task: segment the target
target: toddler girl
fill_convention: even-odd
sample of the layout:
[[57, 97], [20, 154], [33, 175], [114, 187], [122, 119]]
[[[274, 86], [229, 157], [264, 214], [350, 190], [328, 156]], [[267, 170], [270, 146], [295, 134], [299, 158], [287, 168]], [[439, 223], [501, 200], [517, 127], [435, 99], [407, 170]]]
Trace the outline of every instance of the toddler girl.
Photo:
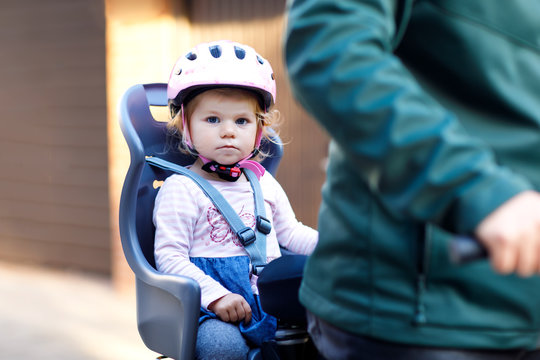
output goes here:
[[[168, 126], [182, 136], [182, 149], [197, 156], [190, 170], [208, 180], [225, 198], [247, 226], [255, 227], [254, 191], [241, 169], [250, 168], [259, 179], [263, 194], [266, 216], [273, 227], [266, 236], [266, 253], [268, 262], [280, 256], [280, 246], [299, 254], [310, 254], [317, 243], [317, 232], [297, 221], [287, 197], [280, 185], [254, 158], [261, 156], [258, 149], [268, 127], [275, 123], [278, 113], [270, 110], [274, 103], [276, 88], [272, 69], [269, 63], [248, 46], [228, 41], [199, 44], [176, 62], [168, 84], [168, 96], [172, 119]], [[157, 196], [154, 210], [156, 266], [161, 272], [188, 276], [196, 280], [201, 288], [201, 313], [196, 348], [197, 359], [245, 359], [249, 349], [273, 338], [276, 327], [276, 319], [261, 311], [256, 284], [256, 275], [252, 274], [248, 254], [228, 224], [210, 200], [194, 182], [185, 176], [175, 174], [166, 179]]]

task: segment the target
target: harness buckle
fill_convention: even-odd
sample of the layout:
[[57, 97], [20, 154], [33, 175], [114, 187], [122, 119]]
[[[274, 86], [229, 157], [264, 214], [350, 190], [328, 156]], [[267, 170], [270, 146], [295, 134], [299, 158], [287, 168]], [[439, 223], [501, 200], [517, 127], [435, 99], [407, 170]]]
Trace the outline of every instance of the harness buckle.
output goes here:
[[256, 221], [256, 226], [259, 231], [264, 234], [267, 235], [271, 232], [271, 228], [272, 228], [270, 221], [266, 218], [262, 216], [258, 215], [257, 214]]
[[238, 232], [237, 235], [241, 243], [244, 247], [248, 246], [253, 243], [256, 239], [256, 235], [254, 231], [250, 227], [246, 227]]
[[262, 271], [264, 270], [265, 266], [266, 265], [261, 265], [255, 266], [257, 265], [252, 265], [252, 274], [259, 276]]

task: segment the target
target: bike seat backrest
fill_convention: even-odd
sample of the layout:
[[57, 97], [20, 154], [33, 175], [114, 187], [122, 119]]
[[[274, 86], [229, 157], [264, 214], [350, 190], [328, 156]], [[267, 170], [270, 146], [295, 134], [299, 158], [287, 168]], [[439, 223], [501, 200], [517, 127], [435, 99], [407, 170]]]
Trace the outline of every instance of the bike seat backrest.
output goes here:
[[[195, 158], [178, 150], [179, 139], [168, 132], [166, 125], [166, 118], [157, 120], [153, 114], [160, 111], [150, 111], [154, 107], [167, 107], [166, 84], [148, 84], [136, 86], [132, 88], [133, 93], [127, 98], [128, 104], [124, 104], [123, 109], [128, 114], [122, 114], [122, 129], [131, 152], [131, 167], [137, 168], [139, 171], [129, 171], [125, 182], [135, 182], [137, 187], [136, 214], [136, 231], [140, 247], [148, 263], [155, 268], [154, 253], [154, 240], [155, 230], [152, 219], [155, 198], [161, 184], [172, 172], [153, 167], [146, 163], [145, 158], [149, 156], [155, 156], [185, 166], [193, 163]], [[281, 141], [276, 134], [271, 141], [263, 141], [261, 147], [265, 152], [272, 155], [263, 160], [262, 163], [266, 170], [275, 175], [283, 152]], [[131, 179], [127, 177], [136, 177]]]

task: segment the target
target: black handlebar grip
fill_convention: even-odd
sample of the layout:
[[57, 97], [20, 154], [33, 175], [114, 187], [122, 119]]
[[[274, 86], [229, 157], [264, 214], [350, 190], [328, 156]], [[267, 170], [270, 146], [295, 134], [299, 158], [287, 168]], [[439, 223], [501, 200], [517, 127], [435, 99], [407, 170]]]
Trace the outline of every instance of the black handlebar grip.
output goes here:
[[455, 264], [465, 264], [473, 261], [487, 258], [488, 254], [485, 248], [475, 239], [471, 237], [463, 236], [457, 236], [450, 241], [449, 248], [450, 260]]

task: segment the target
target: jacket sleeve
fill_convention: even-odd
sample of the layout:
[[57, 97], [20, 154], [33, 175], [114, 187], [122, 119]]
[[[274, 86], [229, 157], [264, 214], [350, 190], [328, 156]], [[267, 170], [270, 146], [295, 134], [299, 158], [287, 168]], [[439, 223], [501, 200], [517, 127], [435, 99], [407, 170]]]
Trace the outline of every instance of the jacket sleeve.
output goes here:
[[426, 93], [394, 54], [392, 46], [396, 34], [395, 15], [397, 2], [389, 0], [298, 0], [289, 3], [288, 24], [285, 42], [286, 63], [294, 95], [304, 107], [328, 132], [339, 149], [346, 154], [349, 167], [375, 192], [387, 209], [414, 220], [433, 222], [449, 230], [465, 233], [471, 232], [484, 217], [509, 198], [532, 186], [526, 179], [497, 164], [491, 150], [481, 141], [465, 131], [457, 118]]

